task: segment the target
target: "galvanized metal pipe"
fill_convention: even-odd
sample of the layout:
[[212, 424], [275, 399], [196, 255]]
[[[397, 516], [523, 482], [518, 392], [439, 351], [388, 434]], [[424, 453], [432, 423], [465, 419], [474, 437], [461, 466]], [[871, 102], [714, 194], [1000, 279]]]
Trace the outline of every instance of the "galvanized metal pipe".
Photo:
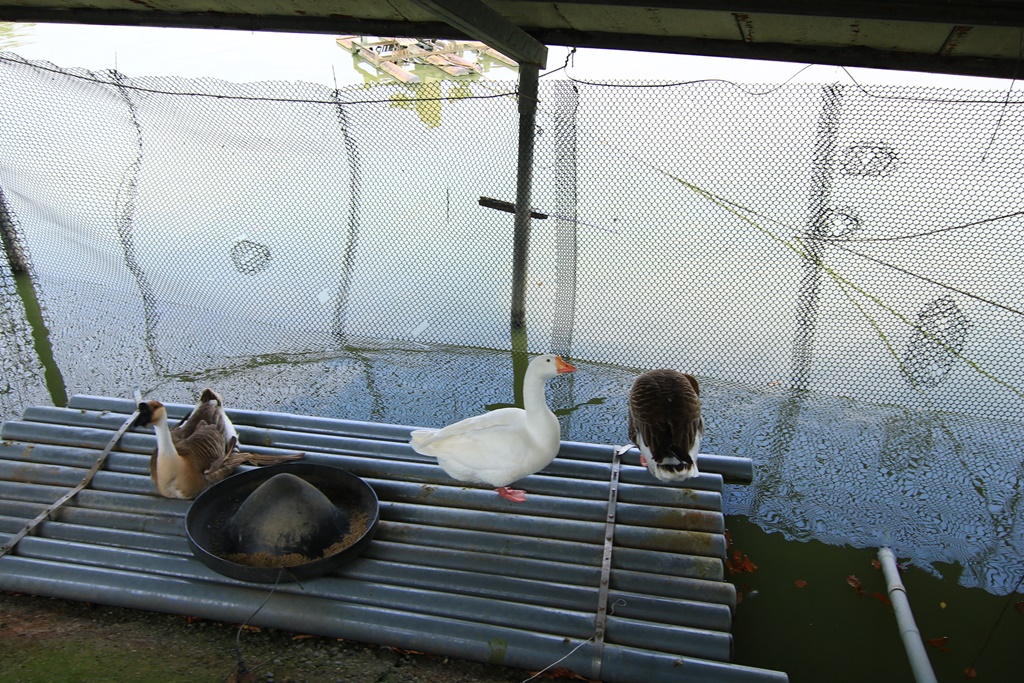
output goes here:
[[[438, 509], [417, 505], [385, 502], [381, 507], [382, 519], [386, 521], [379, 532], [381, 538], [406, 536], [419, 543], [425, 539], [441, 545], [457, 542], [460, 537], [466, 536], [461, 547], [475, 549], [488, 545], [501, 554], [516, 553], [558, 561], [576, 562], [589, 557], [589, 564], [596, 566], [599, 562], [598, 532], [585, 530], [588, 525], [570, 521], [545, 520], [532, 523], [506, 516], [498, 518], [460, 509]], [[82, 504], [100, 504], [129, 511], [124, 513], [78, 506], [61, 510], [56, 518], [96, 526], [135, 528], [144, 522], [147, 531], [162, 533], [179, 533], [189, 502], [128, 494], [116, 502], [102, 491], [88, 491]], [[682, 546], [696, 543], [696, 551], [703, 551], [709, 534], [683, 532], [660, 534], [649, 544], [644, 541], [643, 532], [626, 527], [627, 535], [636, 537], [636, 542], [654, 547], [637, 549], [621, 547], [616, 554], [615, 567], [679, 576], [722, 580], [722, 567], [720, 559], [676, 554]], [[76, 469], [20, 463], [13, 468], [9, 462], [0, 460], [0, 479], [11, 479], [12, 472], [21, 481], [40, 479], [46, 484], [74, 482]], [[524, 523], [528, 529], [542, 523], [547, 529], [554, 523], [567, 538], [540, 538], [518, 535]], [[115, 475], [119, 478], [136, 479], [133, 491], [149, 490], [150, 480], [141, 476]], [[105, 487], [112, 473], [99, 472], [93, 483], [98, 487]], [[41, 491], [44, 501], [52, 500], [49, 489], [19, 488], [19, 492]]]
[[[391, 571], [397, 566], [360, 559], [353, 563], [355, 571], [345, 573], [345, 577], [325, 577], [300, 584], [279, 584], [276, 590], [283, 594], [325, 597], [350, 603], [476, 622], [483, 626], [513, 624], [535, 632], [583, 638], [592, 633], [592, 616], [584, 610], [576, 610], [563, 606], [548, 606], [527, 600], [507, 600], [508, 595], [520, 595], [520, 587], [508, 585], [510, 593], [502, 595], [498, 586], [488, 588], [481, 579], [467, 574], [429, 585], [393, 584]], [[218, 575], [190, 558], [29, 537], [19, 549], [18, 557], [105, 568], [114, 571], [138, 572], [177, 579], [209, 581], [227, 585], [243, 583]], [[620, 644], [645, 646], [680, 655], [727, 661], [731, 651], [731, 636], [726, 632], [675, 625], [668, 626], [635, 619], [611, 619], [609, 639]], [[471, 581], [469, 588], [477, 588], [478, 594], [469, 594], [459, 582], [459, 578]], [[526, 598], [535, 597], [526, 591], [521, 594]], [[454, 592], [447, 587], [452, 585], [460, 587]]]
[[[164, 553], [164, 554], [194, 557], [184, 536], [125, 530], [51, 521], [47, 521], [40, 526], [36, 537], [79, 543]], [[4, 524], [23, 523], [23, 518], [15, 519], [10, 518]]]
[[[0, 589], [170, 613], [205, 617], [231, 623], [242, 623], [367, 642], [383, 642], [399, 647], [478, 661], [485, 661], [529, 669], [540, 669], [557, 660], [580, 643], [571, 639], [497, 625], [486, 626], [454, 619], [319, 599], [301, 594], [275, 594], [267, 598], [268, 588], [254, 589], [247, 585], [218, 584], [64, 564], [7, 556], [0, 561]], [[632, 681], [639, 677], [649, 683], [676, 683], [681, 679], [698, 683], [783, 683], [788, 680], [785, 674], [696, 658], [608, 644], [605, 655], [604, 680], [608, 683]], [[576, 671], [587, 671], [587, 647], [582, 647], [561, 664]], [[494, 648], [495, 641], [504, 643], [500, 651]]]
[[[407, 443], [390, 442], [367, 438], [295, 431], [254, 429], [238, 421], [236, 425], [244, 449], [267, 454], [302, 451], [311, 455], [315, 452], [369, 456], [379, 460], [392, 460], [424, 464], [424, 469], [409, 468], [406, 478], [442, 483], [452, 481], [438, 469], [435, 460], [415, 453]], [[89, 445], [97, 446], [108, 437], [106, 431], [114, 422], [109, 416], [66, 409], [34, 407], [26, 411], [26, 421], [9, 421], [4, 427], [4, 434], [14, 440], [29, 440], [63, 446]], [[561, 490], [563, 477], [577, 479], [573, 490], [576, 498], [605, 501], [610, 468], [610, 463], [557, 458], [540, 474], [524, 480], [541, 491]], [[688, 483], [704, 491], [685, 488], [656, 486], [662, 504], [720, 510], [721, 497], [707, 494], [722, 491], [722, 478], [718, 475], [704, 474]], [[130, 433], [121, 438], [120, 450], [148, 454], [155, 448], [155, 438], [148, 433]], [[645, 485], [658, 484], [644, 468], [630, 467], [623, 469], [622, 480], [624, 484]], [[627, 500], [631, 489], [626, 489]]]
[[[344, 578], [377, 581], [440, 590], [454, 583], [461, 591], [494, 597], [513, 595], [517, 598], [568, 609], [584, 610], [592, 606], [596, 583], [596, 572], [573, 573], [571, 564], [552, 567], [550, 562], [534, 562], [533, 578], [524, 578], [505, 571], [512, 558], [473, 553], [444, 551], [449, 555], [449, 562], [423, 562], [433, 549], [422, 547], [408, 547], [377, 540], [357, 562], [343, 570]], [[720, 584], [703, 581], [705, 590], [693, 596], [698, 600], [661, 599], [655, 596], [622, 590], [614, 584], [610, 599], [623, 604], [615, 610], [623, 618], [641, 619], [711, 630], [728, 631], [731, 625], [731, 605], [708, 603], [710, 588]], [[106, 553], [135, 550], [191, 557], [187, 544], [181, 537], [89, 527], [59, 522], [45, 522], [34, 540], [24, 539], [19, 547], [19, 555], [46, 558], [31, 549], [43, 539], [80, 544], [100, 544], [107, 547]], [[23, 526], [25, 516], [8, 517], [13, 511], [0, 500], [0, 534], [14, 533]], [[75, 562], [89, 563], [90, 553], [88, 548], [72, 556]], [[641, 578], [636, 587], [647, 592], [649, 575]], [[558, 577], [564, 583], [551, 583], [552, 576]]]
[[[314, 433], [344, 434], [348, 436], [406, 443], [411, 430], [419, 427], [305, 416], [282, 413], [246, 410], [228, 409], [229, 416], [239, 423], [259, 428]], [[698, 465], [701, 472], [721, 474], [730, 483], [749, 484], [753, 478], [753, 464], [749, 458], [701, 453], [698, 459]], [[68, 407], [72, 409], [129, 414], [136, 408], [132, 400], [76, 394], [69, 400]], [[563, 441], [559, 458], [610, 463], [610, 450], [613, 446], [567, 441]], [[176, 420], [182, 418], [193, 406], [182, 404], [167, 404], [169, 415]], [[638, 463], [639, 450], [631, 449], [624, 456]], [[659, 485], [648, 473], [642, 482]], [[636, 466], [637, 473], [641, 474], [647, 470]], [[635, 468], [623, 469], [624, 475]], [[688, 486], [694, 482], [687, 480]]]
[[[386, 475], [399, 481], [445, 484], [456, 484], [433, 463], [416, 462], [366, 457], [381, 455], [376, 446], [369, 440], [348, 440], [347, 443], [317, 444], [322, 448], [328, 445], [335, 448], [343, 448], [352, 455], [330, 453], [330, 464], [343, 467], [360, 476]], [[542, 511], [555, 505], [558, 515], [598, 520], [602, 518], [604, 511], [602, 499], [607, 493], [607, 481], [577, 481], [573, 483], [574, 498], [566, 498], [563, 494], [565, 483], [564, 478], [551, 475], [538, 475], [523, 479], [522, 485], [535, 492], [557, 495], [559, 500], [537, 498], [516, 508], [525, 511]], [[71, 451], [82, 465], [89, 461], [89, 451], [76, 447], [83, 445], [97, 446], [105, 441], [106, 431], [82, 426], [65, 426], [55, 423], [34, 423], [11, 421], [4, 425], [3, 435], [8, 439], [41, 441], [39, 456], [33, 455], [33, 460], [46, 455], [66, 461], [62, 456], [65, 448], [75, 448]], [[724, 528], [724, 520], [720, 514], [720, 495], [704, 492], [691, 492], [684, 489], [654, 488], [660, 494], [655, 504], [667, 506], [714, 510], [714, 514], [682, 513], [668, 516], [684, 528], [721, 532]], [[149, 454], [155, 447], [155, 437], [148, 434], [126, 434], [122, 439], [122, 447]], [[112, 454], [111, 470], [148, 471], [148, 458], [131, 460], [122, 454]], [[243, 446], [254, 451], [272, 454], [309, 449], [309, 442], [282, 444], [277, 436], [264, 440], [280, 447], [275, 448]], [[621, 517], [628, 521], [637, 509], [628, 501], [642, 499], [642, 492], [635, 487], [624, 485]], [[18, 458], [24, 454], [8, 446], [0, 452], [0, 457]], [[308, 462], [328, 462], [323, 455], [306, 450]], [[458, 484], [462, 489], [447, 488], [441, 491], [465, 490], [465, 485]], [[321, 441], [330, 437], [319, 435], [313, 438]], [[495, 506], [502, 502], [492, 496]], [[77, 411], [64, 411], [79, 415]], [[244, 427], [239, 427], [244, 437]]]
[[[565, 503], [565, 487], [583, 483], [605, 494], [607, 464], [580, 459], [577, 479], [565, 475], [534, 478], [541, 486], [563, 482], [511, 511], [490, 490], [414, 481], [436, 475], [437, 465], [417, 457], [402, 440], [390, 444], [371, 435], [347, 441], [361, 452], [335, 456], [336, 434], [293, 432], [285, 438], [328, 437], [332, 447], [308, 456], [313, 461], [362, 467], [384, 503], [377, 537], [360, 559], [331, 576], [279, 590], [281, 614], [267, 625], [283, 629], [295, 601], [317, 596], [319, 613], [338, 608], [381, 621], [392, 617], [425, 633], [403, 634], [418, 643], [404, 646], [447, 655], [445, 648], [423, 643], [448, 626], [505, 640], [504, 629], [536, 638], [548, 623], [559, 624], [549, 645], [560, 652], [546, 661], [508, 665], [543, 668], [592, 635], [590, 595], [596, 594], [600, 546], [593, 514], [596, 502], [584, 497]], [[712, 661], [729, 658], [732, 637], [727, 634], [736, 591], [722, 580], [721, 549], [704, 549], [717, 556], [680, 555], [672, 550], [680, 544], [719, 538], [719, 493], [639, 484], [623, 486], [635, 495], [635, 502], [623, 502], [619, 512], [634, 522], [622, 525], [625, 542], [613, 554], [610, 600], [620, 601], [610, 622], [602, 672], [606, 681], [633, 679], [638, 671], [649, 680], [647, 669], [665, 666], [663, 680], [673, 680], [686, 667], [692, 680], [785, 681], [785, 675]], [[168, 586], [198, 585], [180, 595], [194, 615], [206, 607], [203, 595], [221, 595], [230, 588], [249, 586], [217, 575], [195, 562], [185, 545], [183, 517], [189, 503], [155, 497], [148, 475], [148, 454], [154, 446], [152, 434], [136, 433], [126, 445], [140, 454], [115, 453], [77, 504], [41, 526], [37, 536], [24, 539], [23, 556], [0, 559], [0, 581], [51, 581], [49, 576], [8, 577], [9, 561], [38, 562], [34, 570], [58, 573], [72, 566], [89, 586], [89, 600], [103, 602], [89, 570], [102, 570], [104, 579], [119, 572], [126, 586], [163, 576]], [[26, 444], [46, 441], [66, 446], [0, 444], [0, 509], [16, 515], [0, 519], [0, 531], [60, 492], [65, 481], [76, 481], [95, 458], [89, 445], [101, 446], [124, 417], [48, 409], [40, 422], [23, 424]], [[587, 673], [594, 647], [585, 645], [562, 664]], [[506, 650], [506, 658], [538, 659], [517, 641]], [[379, 642], [395, 620], [374, 631], [367, 617], [365, 641]], [[144, 609], [159, 609], [160, 596], [143, 593]], [[523, 529], [555, 529], [550, 538], [522, 535]], [[292, 629], [311, 633], [308, 615], [301, 615]], [[61, 593], [79, 591], [79, 585], [59, 585]], [[470, 659], [481, 658], [461, 651], [449, 654]], [[628, 672], [617, 668], [612, 662], [629, 662]], [[509, 594], [523, 604], [507, 607]], [[542, 640], [524, 646], [540, 651]], [[253, 436], [282, 436], [255, 430]]]
[[[419, 505], [384, 501], [381, 508], [383, 520], [396, 523], [395, 530], [385, 529], [383, 533], [397, 533], [414, 525], [412, 533], [427, 535], [439, 534], [438, 543], [447, 543], [462, 532], [470, 535], [465, 547], [473, 548], [482, 542], [481, 531], [494, 534], [494, 544], [507, 549], [511, 539], [517, 549], [528, 548], [544, 557], [574, 561], [590, 556], [592, 565], [598, 565], [600, 533], [599, 525], [556, 519], [533, 522], [516, 515], [497, 517], [459, 508], [441, 509]], [[717, 559], [702, 560], [698, 557], [674, 554], [693, 548], [692, 556], [713, 552], [719, 558], [724, 552], [724, 541], [719, 536], [695, 532], [655, 532], [623, 525], [623, 536], [633, 544], [646, 546], [637, 550], [621, 547], [616, 559], [618, 567], [628, 560], [653, 572], [656, 566], [671, 574], [721, 580], [721, 562]], [[61, 511], [59, 519], [71, 518], [114, 526], [137, 524], [139, 519], [130, 512], [140, 514], [152, 524], [158, 524], [152, 513], [177, 513], [177, 521], [165, 524], [179, 525], [189, 502], [134, 494], [151, 492], [151, 483], [147, 477], [100, 472], [93, 482], [98, 489], [107, 489], [112, 480], [118, 490], [128, 489], [128, 494], [116, 499], [103, 490], [83, 492], [82, 506]], [[77, 479], [77, 469], [21, 463], [15, 464], [0, 460], [0, 478], [69, 485]], [[553, 538], [538, 539], [518, 534], [522, 528], [530, 528], [542, 523]], [[94, 504], [128, 511], [122, 518], [108, 510], [88, 510], [84, 506]]]
[[893, 606], [901, 636], [915, 679], [919, 683], [938, 683], [912, 613], [905, 588], [900, 578], [895, 556], [890, 548], [883, 547], [878, 550], [878, 556], [887, 584], [889, 597]]

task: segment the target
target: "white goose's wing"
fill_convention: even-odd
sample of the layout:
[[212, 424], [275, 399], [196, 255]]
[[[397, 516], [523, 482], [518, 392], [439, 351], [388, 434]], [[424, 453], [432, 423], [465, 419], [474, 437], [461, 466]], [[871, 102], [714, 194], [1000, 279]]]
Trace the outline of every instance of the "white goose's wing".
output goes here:
[[509, 475], [520, 469], [520, 464], [534, 448], [532, 438], [527, 427], [525, 410], [513, 408], [505, 408], [461, 421], [437, 431], [421, 430], [412, 433], [412, 446], [417, 452], [437, 458], [439, 463], [448, 474], [459, 480], [502, 485], [519, 477]]
[[461, 442], [472, 443], [482, 439], [500, 439], [502, 434], [507, 434], [507, 430], [523, 429], [525, 425], [526, 412], [517, 408], [504, 408], [465, 419], [437, 430], [416, 430], [411, 433], [411, 442], [414, 449], [426, 455], [436, 455], [421, 449], [447, 448]]

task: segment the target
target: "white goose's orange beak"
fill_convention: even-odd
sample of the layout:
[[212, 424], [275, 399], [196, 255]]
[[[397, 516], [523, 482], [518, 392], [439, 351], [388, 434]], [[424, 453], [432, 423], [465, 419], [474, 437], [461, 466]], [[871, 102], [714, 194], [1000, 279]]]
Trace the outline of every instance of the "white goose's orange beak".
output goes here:
[[561, 374], [574, 372], [578, 369], [576, 367], [563, 360], [560, 356], [556, 356], [556, 370], [558, 374]]

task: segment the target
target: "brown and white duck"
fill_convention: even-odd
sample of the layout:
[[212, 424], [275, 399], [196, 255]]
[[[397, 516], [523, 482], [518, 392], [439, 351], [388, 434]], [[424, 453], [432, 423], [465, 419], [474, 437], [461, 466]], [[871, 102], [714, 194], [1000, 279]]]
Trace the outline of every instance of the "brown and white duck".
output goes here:
[[153, 426], [157, 440], [157, 447], [150, 460], [151, 476], [159, 494], [167, 498], [192, 499], [210, 485], [227, 477], [241, 464], [268, 465], [301, 458], [303, 453], [284, 455], [263, 455], [238, 451], [237, 432], [224, 410], [223, 401], [219, 394], [208, 388], [203, 391], [198, 403], [186, 420], [173, 428], [169, 427], [166, 407], [160, 402], [154, 400], [138, 404], [139, 414], [133, 426]]
[[701, 411], [698, 381], [693, 376], [670, 369], [655, 369], [640, 375], [633, 384], [628, 400], [629, 438], [641, 452], [641, 463], [658, 479], [664, 481], [677, 481], [698, 476], [697, 457], [705, 429]]

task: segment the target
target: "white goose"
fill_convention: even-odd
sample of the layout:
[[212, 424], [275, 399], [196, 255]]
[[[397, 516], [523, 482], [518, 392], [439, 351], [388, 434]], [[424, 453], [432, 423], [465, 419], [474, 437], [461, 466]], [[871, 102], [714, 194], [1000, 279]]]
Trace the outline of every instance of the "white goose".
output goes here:
[[133, 426], [153, 426], [157, 439], [157, 447], [150, 460], [151, 476], [159, 494], [169, 498], [192, 499], [210, 485], [227, 477], [241, 464], [267, 465], [300, 458], [304, 454], [278, 455], [264, 455], [241, 452], [237, 449], [237, 432], [223, 409], [223, 401], [217, 393], [208, 388], [203, 391], [199, 402], [185, 422], [169, 428], [166, 406], [156, 400], [138, 404], [139, 414]]
[[705, 431], [699, 396], [699, 386], [695, 377], [669, 369], [657, 369], [644, 373], [635, 380], [630, 393], [628, 405], [629, 437], [641, 452], [641, 462], [657, 479], [665, 481], [676, 481], [698, 476], [697, 458], [701, 442]]
[[438, 430], [416, 430], [411, 433], [411, 445], [418, 453], [436, 457], [440, 466], [452, 477], [461, 481], [488, 484], [495, 487], [499, 495], [513, 502], [524, 502], [525, 491], [507, 488], [509, 484], [546, 467], [557, 455], [560, 445], [560, 426], [557, 418], [547, 405], [545, 393], [546, 381], [560, 374], [573, 372], [577, 369], [557, 355], [544, 355], [534, 358], [529, 365], [523, 381], [523, 409], [508, 407], [471, 417]]

